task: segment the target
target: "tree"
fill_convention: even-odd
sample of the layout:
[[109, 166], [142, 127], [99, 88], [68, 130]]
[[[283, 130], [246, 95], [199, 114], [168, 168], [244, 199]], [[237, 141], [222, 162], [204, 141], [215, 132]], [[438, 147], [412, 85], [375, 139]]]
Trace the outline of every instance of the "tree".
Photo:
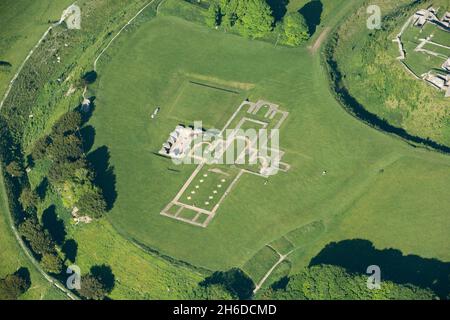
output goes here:
[[93, 218], [100, 218], [106, 211], [107, 205], [102, 193], [98, 187], [94, 187], [92, 191], [86, 193], [81, 196], [77, 204], [78, 208], [80, 209], [82, 213], [87, 215]]
[[282, 26], [283, 32], [283, 36], [282, 41], [286, 44], [292, 46], [297, 46], [309, 39], [309, 33], [307, 24], [305, 18], [300, 13], [296, 12], [292, 12], [285, 16], [283, 20], [283, 24]]
[[88, 168], [88, 164], [84, 158], [81, 158], [73, 162], [63, 161], [53, 162], [48, 174], [48, 178], [51, 183], [55, 185], [60, 184], [67, 180], [72, 178], [77, 170], [85, 168]]
[[209, 27], [213, 28], [221, 24], [221, 13], [219, 4], [216, 2], [212, 2], [214, 3], [211, 3], [205, 15], [205, 22]]
[[236, 11], [238, 18], [238, 24], [240, 33], [244, 36], [254, 38], [252, 39], [260, 38], [264, 36], [271, 31], [274, 21], [271, 10], [268, 4], [263, 0], [245, 0], [239, 1]]
[[50, 145], [48, 149], [48, 155], [52, 160], [57, 161], [66, 161], [64, 160], [74, 161], [82, 157], [83, 153], [82, 141], [76, 134], [70, 134], [66, 136], [62, 135], [57, 135], [52, 137]]
[[83, 195], [90, 193], [95, 192], [95, 187], [92, 182], [93, 179], [92, 172], [85, 168], [81, 168], [74, 171], [73, 175], [62, 184], [59, 188], [63, 203], [66, 208], [73, 208], [80, 200]]
[[13, 177], [21, 177], [23, 174], [23, 169], [21, 165], [17, 162], [15, 161], [11, 161], [6, 167], [6, 172], [12, 176]]
[[9, 274], [4, 278], [0, 280], [0, 300], [16, 300], [21, 295], [26, 292], [29, 288], [31, 284], [29, 273], [26, 268], [21, 268], [13, 274]]
[[239, 0], [218, 0], [220, 1], [219, 6], [221, 10], [222, 18], [222, 23], [224, 27], [229, 28], [233, 27], [238, 19], [237, 13], [236, 13], [238, 5], [239, 5]]
[[53, 135], [64, 135], [70, 133], [75, 133], [79, 128], [82, 124], [82, 118], [80, 112], [76, 111], [69, 111], [60, 117], [57, 122], [53, 125]]
[[196, 300], [234, 300], [238, 298], [224, 286], [219, 284], [213, 284], [206, 286], [199, 286], [195, 288], [189, 296], [189, 299]]
[[31, 247], [34, 252], [38, 254], [53, 253], [55, 249], [54, 244], [49, 235], [42, 227], [39, 223], [36, 218], [29, 218], [20, 224], [18, 229], [20, 234], [27, 240]]
[[39, 201], [39, 198], [36, 192], [29, 187], [25, 187], [22, 191], [20, 196], [19, 198], [19, 202], [21, 203], [23, 210], [28, 211], [31, 209], [36, 208]]
[[102, 285], [101, 281], [94, 276], [90, 274], [86, 275], [81, 278], [81, 287], [78, 291], [79, 294], [85, 298], [91, 300], [101, 300], [105, 298], [107, 294], [107, 290], [103, 284]]
[[44, 158], [46, 154], [48, 146], [49, 146], [50, 142], [50, 140], [48, 136], [46, 136], [39, 138], [34, 144], [33, 149], [31, 153], [31, 155], [34, 160], [38, 160]]
[[61, 258], [57, 255], [52, 253], [44, 253], [40, 262], [44, 270], [48, 272], [56, 274], [60, 274], [62, 270], [63, 266], [63, 262]]

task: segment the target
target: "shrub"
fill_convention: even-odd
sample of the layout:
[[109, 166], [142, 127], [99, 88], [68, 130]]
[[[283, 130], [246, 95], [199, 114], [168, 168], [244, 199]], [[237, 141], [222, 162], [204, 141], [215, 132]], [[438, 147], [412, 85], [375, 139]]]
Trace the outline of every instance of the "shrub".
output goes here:
[[254, 38], [252, 39], [260, 38], [264, 36], [271, 31], [274, 23], [274, 19], [272, 15], [272, 12], [268, 4], [263, 0], [246, 0], [244, 1], [239, 1], [238, 8], [236, 12], [238, 18], [237, 23], [239, 32], [244, 36]]
[[28, 211], [36, 208], [39, 201], [39, 198], [36, 192], [36, 191], [30, 189], [30, 187], [25, 187], [22, 191], [20, 197], [19, 196], [19, 201], [21, 204], [24, 211]]
[[12, 161], [11, 164], [10, 162], [6, 168], [6, 172], [12, 176], [13, 177], [19, 177], [23, 176], [23, 169], [21, 165], [16, 161]]
[[296, 12], [292, 12], [284, 17], [282, 26], [283, 32], [283, 43], [292, 46], [297, 46], [309, 39], [309, 33], [307, 24], [304, 17], [300, 13]]
[[41, 262], [40, 260], [41, 265], [46, 272], [48, 272], [56, 274], [60, 274], [63, 268], [63, 262], [61, 258], [57, 255], [52, 253], [44, 253], [42, 257]]
[[90, 274], [83, 276], [81, 280], [81, 287], [78, 291], [79, 294], [83, 297], [90, 300], [101, 300], [105, 298], [107, 294], [107, 290], [100, 280]]

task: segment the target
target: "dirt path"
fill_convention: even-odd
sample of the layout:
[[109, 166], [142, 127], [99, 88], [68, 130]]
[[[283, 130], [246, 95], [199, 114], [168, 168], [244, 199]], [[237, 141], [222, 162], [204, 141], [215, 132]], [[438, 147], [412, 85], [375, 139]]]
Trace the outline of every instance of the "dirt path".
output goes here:
[[294, 250], [292, 250], [286, 254], [284, 255], [280, 254], [279, 252], [275, 250], [278, 254], [279, 255], [279, 259], [268, 271], [261, 280], [256, 286], [253, 292], [254, 293], [255, 293], [260, 289], [267, 279], [279, 264], [283, 262]]
[[323, 42], [326, 38], [330, 30], [330, 27], [326, 27], [319, 36], [316, 40], [314, 44], [308, 48], [312, 54], [315, 54], [318, 50]]

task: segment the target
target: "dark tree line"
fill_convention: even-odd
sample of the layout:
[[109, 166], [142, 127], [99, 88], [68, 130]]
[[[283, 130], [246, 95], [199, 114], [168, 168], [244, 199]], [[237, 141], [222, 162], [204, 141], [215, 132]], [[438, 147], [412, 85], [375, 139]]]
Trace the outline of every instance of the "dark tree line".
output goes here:
[[48, 180], [61, 195], [64, 206], [71, 210], [76, 207], [80, 210], [81, 214], [89, 216], [92, 218], [99, 218], [106, 212], [107, 206], [102, 191], [94, 182], [96, 175], [95, 171], [86, 158], [84, 151], [82, 138], [79, 130], [82, 125], [83, 119], [79, 111], [70, 111], [62, 116], [54, 125], [51, 133], [39, 139], [35, 144], [31, 155], [34, 161], [45, 159], [51, 160], [51, 165], [48, 174]]
[[388, 281], [382, 281], [379, 289], [369, 289], [367, 286], [367, 276], [349, 273], [342, 267], [330, 265], [318, 265], [307, 268], [299, 274], [283, 278], [261, 293], [261, 298], [265, 299], [288, 300], [395, 300], [429, 300], [438, 298], [431, 290], [421, 288], [408, 284], [404, 285], [395, 283]]
[[293, 12], [285, 15], [281, 21], [276, 21], [275, 16], [277, 20], [282, 18], [277, 16], [279, 15], [274, 13], [268, 3], [264, 0], [214, 0], [209, 7], [205, 17], [205, 23], [211, 27], [223, 27], [225, 30], [230, 29], [236, 29], [241, 35], [255, 39], [264, 37], [275, 30], [280, 36], [280, 42], [292, 46], [297, 46], [309, 39], [310, 35], [308, 26], [303, 15], [298, 12]]

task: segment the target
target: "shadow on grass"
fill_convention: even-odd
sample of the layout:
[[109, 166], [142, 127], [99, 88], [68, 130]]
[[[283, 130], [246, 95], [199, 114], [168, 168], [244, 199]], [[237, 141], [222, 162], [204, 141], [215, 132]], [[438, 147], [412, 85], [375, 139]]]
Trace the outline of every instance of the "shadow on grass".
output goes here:
[[315, 32], [317, 28], [321, 21], [321, 17], [323, 10], [323, 5], [321, 1], [319, 0], [312, 0], [303, 6], [299, 11], [304, 17], [308, 26], [309, 34], [312, 36]]
[[49, 182], [46, 176], [37, 187], [36, 190], [37, 195], [38, 195], [41, 200], [44, 200], [47, 192], [47, 190], [49, 186]]
[[94, 127], [90, 125], [86, 125], [80, 129], [80, 134], [82, 139], [83, 145], [83, 151], [86, 153], [90, 151], [94, 144], [95, 136], [96, 132]]
[[287, 5], [289, 4], [289, 0], [267, 0], [267, 4], [270, 6], [275, 22], [281, 21], [285, 15], [287, 11]]
[[436, 259], [423, 258], [416, 255], [403, 255], [401, 251], [396, 249], [387, 249], [377, 250], [369, 240], [355, 239], [330, 243], [315, 257], [310, 261], [310, 266], [322, 264], [326, 264], [340, 266], [353, 273], [366, 274], [367, 267], [371, 265], [378, 265], [381, 270], [381, 279], [388, 280], [400, 284], [412, 284], [422, 288], [428, 288], [432, 290], [443, 300], [450, 295], [450, 263], [446, 263]]
[[111, 210], [117, 197], [116, 184], [116, 176], [114, 173], [114, 168], [110, 164], [110, 154], [109, 150], [106, 146], [102, 146], [88, 154], [87, 158], [89, 162], [93, 167], [96, 173], [95, 184], [101, 188], [107, 204], [107, 210]]
[[67, 232], [66, 234], [65, 226], [63, 220], [59, 219], [56, 213], [56, 206], [52, 205], [45, 210], [44, 211], [42, 217], [42, 222], [43, 226], [49, 233], [51, 237], [56, 244], [62, 245], [65, 239]]
[[73, 239], [69, 239], [65, 241], [61, 249], [65, 256], [65, 260], [67, 260], [73, 263], [75, 262], [78, 251], [78, 246], [77, 242]]

